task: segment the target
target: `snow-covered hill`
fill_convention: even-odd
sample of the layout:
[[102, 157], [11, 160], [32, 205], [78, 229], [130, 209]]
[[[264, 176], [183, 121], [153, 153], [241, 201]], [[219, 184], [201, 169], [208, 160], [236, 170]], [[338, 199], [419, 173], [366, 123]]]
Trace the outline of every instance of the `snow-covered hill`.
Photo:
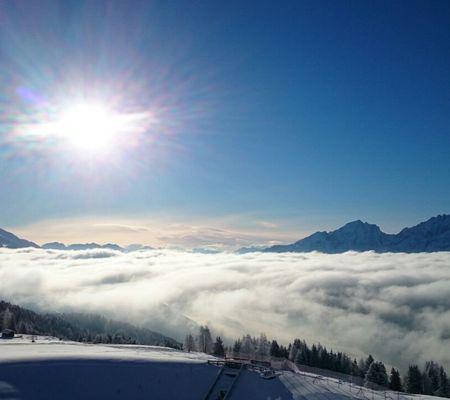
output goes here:
[[302, 252], [319, 251], [325, 253], [339, 253], [349, 251], [367, 251], [372, 250], [380, 252], [403, 252], [410, 253], [423, 252], [450, 251], [450, 215], [439, 215], [413, 227], [404, 229], [398, 234], [387, 234], [381, 231], [377, 225], [367, 223], [359, 220], [351, 222], [334, 231], [328, 232], [317, 232], [292, 244], [271, 246], [263, 251], [269, 252]]

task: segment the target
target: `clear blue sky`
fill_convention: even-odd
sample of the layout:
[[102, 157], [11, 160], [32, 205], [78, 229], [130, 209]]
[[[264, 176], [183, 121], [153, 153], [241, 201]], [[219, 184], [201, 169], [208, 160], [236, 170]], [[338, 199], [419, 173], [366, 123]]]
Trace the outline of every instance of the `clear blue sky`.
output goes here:
[[[113, 222], [117, 219], [164, 218], [189, 224], [206, 223], [213, 228], [215, 218], [229, 229], [249, 229], [253, 219], [280, 232], [285, 229], [298, 235], [319, 229], [330, 229], [356, 217], [376, 223], [390, 232], [440, 213], [450, 213], [450, 2], [444, 1], [144, 1], [76, 1], [12, 1], [0, 3], [0, 226], [19, 229], [46, 220], [85, 218]], [[78, 96], [113, 99], [127, 109], [156, 111], [160, 125], [142, 135], [141, 142], [115, 159], [84, 158], [52, 145], [52, 141], [35, 143], [20, 136], [25, 123], [44, 120], [56, 101], [68, 102]]]

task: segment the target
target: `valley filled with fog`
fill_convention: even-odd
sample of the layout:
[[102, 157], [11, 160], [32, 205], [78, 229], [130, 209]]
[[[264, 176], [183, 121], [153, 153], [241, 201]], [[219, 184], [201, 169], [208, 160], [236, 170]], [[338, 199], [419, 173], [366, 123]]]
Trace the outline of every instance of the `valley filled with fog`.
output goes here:
[[386, 254], [349, 252], [344, 254], [300, 253], [201, 254], [164, 250], [154, 250], [123, 253], [109, 250], [64, 251], [29, 249], [0, 249], [0, 291], [2, 299], [42, 312], [63, 312], [74, 311], [102, 313], [107, 316], [147, 327], [182, 340], [189, 331], [196, 332], [199, 324], [208, 324], [214, 334], [221, 335], [230, 342], [248, 332], [254, 336], [264, 331], [268, 336], [286, 344], [297, 337], [345, 351], [356, 358], [371, 353], [376, 358], [405, 369], [409, 363], [422, 363], [431, 358], [449, 368], [450, 361], [450, 253]]

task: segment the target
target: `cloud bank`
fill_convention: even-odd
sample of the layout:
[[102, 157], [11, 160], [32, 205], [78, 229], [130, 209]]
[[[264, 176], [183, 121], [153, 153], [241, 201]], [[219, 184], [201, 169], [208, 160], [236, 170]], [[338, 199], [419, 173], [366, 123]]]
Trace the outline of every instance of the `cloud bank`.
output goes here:
[[450, 253], [404, 254], [349, 253], [333, 255], [317, 253], [291, 254], [252, 253], [244, 255], [222, 253], [216, 254], [199, 254], [164, 250], [142, 251], [125, 254], [104, 250], [74, 251], [56, 251], [36, 249], [9, 250], [0, 248], [0, 298], [39, 310], [52, 311], [74, 310], [99, 312], [182, 338], [188, 329], [195, 329], [195, 323], [208, 323], [216, 333], [232, 339], [248, 332], [255, 335], [262, 332], [285, 343], [297, 337], [331, 346], [336, 350], [344, 350], [357, 357], [370, 353], [376, 358], [404, 369], [410, 362], [421, 363], [431, 358], [450, 368]]

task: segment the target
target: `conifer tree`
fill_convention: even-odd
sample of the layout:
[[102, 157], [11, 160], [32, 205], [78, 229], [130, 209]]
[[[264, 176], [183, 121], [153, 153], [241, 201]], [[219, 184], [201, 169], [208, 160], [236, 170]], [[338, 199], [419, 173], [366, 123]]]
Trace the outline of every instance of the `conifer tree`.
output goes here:
[[422, 375], [418, 366], [416, 365], [410, 365], [408, 369], [407, 375], [405, 380], [406, 382], [406, 388], [407, 392], [415, 394], [421, 394], [423, 391], [423, 386]]
[[217, 338], [216, 336], [216, 341], [214, 342], [213, 349], [213, 355], [217, 357], [224, 357], [225, 355], [225, 350], [223, 344], [223, 342], [220, 336], [218, 336]]
[[256, 343], [256, 353], [262, 360], [270, 355], [270, 346], [266, 336], [263, 332], [260, 336]]
[[191, 352], [192, 351], [196, 351], [195, 340], [192, 334], [188, 334], [187, 336], [186, 334], [184, 346], [185, 351]]
[[360, 376], [360, 371], [357, 360], [355, 359], [354, 359], [351, 366], [351, 375], [354, 376]]
[[253, 357], [253, 356], [255, 352], [255, 340], [248, 334], [246, 334], [242, 339], [242, 345], [241, 343], [240, 353], [247, 356], [248, 357]]
[[276, 340], [274, 340], [271, 342], [270, 351], [270, 356], [275, 357], [280, 357], [280, 348]]
[[207, 354], [211, 354], [212, 350], [212, 344], [213, 346], [211, 334], [209, 329], [208, 326], [200, 326], [199, 330], [198, 341], [198, 349], [199, 351]]
[[370, 387], [370, 384], [373, 383], [382, 386], [387, 386], [388, 382], [388, 378], [384, 364], [381, 362], [373, 361], [370, 365], [365, 377], [365, 386]]
[[399, 371], [394, 368], [392, 368], [390, 373], [389, 386], [390, 389], [396, 391], [403, 391], [403, 388]]
[[435, 394], [438, 390], [440, 386], [440, 375], [439, 366], [436, 362], [432, 361], [426, 361], [425, 367], [423, 381], [424, 394], [431, 394], [429, 395]]
[[233, 349], [232, 348], [234, 357], [235, 356], [239, 355], [241, 348], [242, 343], [240, 339], [238, 339], [234, 342]]
[[450, 383], [446, 373], [442, 365], [439, 369], [439, 388], [437, 392], [437, 395], [443, 397], [450, 397]]
[[364, 362], [364, 368], [363, 366], [364, 375], [366, 375], [369, 369], [370, 365], [374, 362], [374, 358], [369, 353], [369, 355], [365, 361]]

